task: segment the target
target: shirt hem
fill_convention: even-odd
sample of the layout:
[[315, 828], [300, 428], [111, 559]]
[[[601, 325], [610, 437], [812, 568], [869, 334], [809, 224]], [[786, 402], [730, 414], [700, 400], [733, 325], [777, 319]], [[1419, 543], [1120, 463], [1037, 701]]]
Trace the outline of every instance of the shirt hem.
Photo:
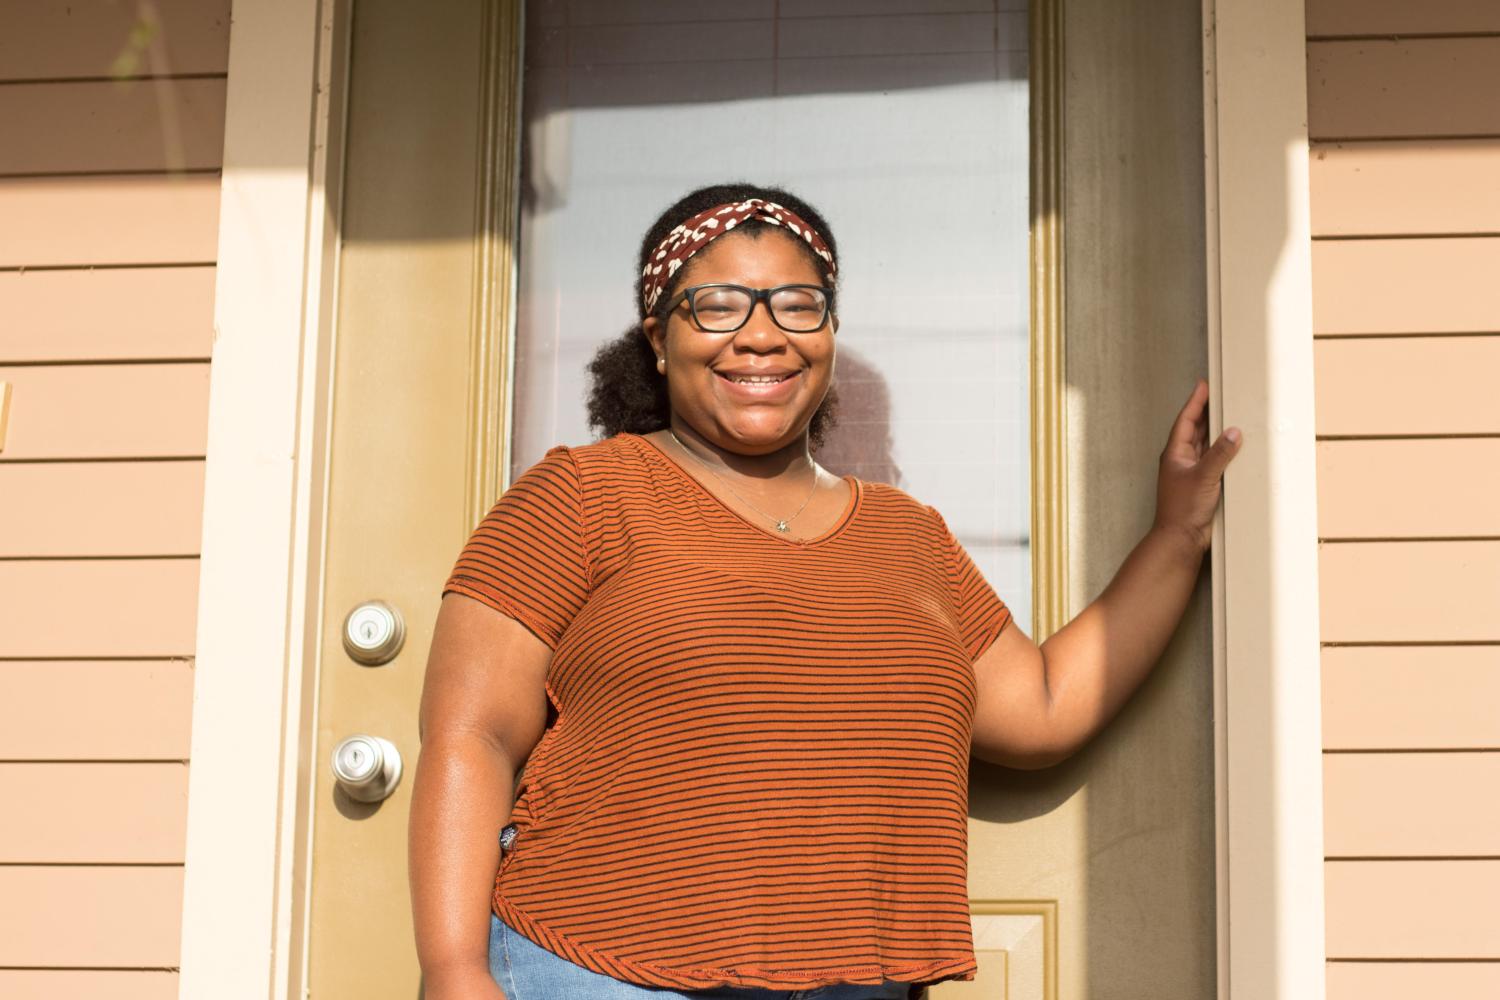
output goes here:
[[977, 973], [977, 959], [973, 956], [939, 962], [888, 967], [868, 964], [843, 968], [810, 970], [781, 970], [752, 968], [726, 969], [679, 969], [608, 955], [597, 948], [579, 942], [531, 917], [497, 892], [492, 899], [492, 912], [535, 944], [591, 971], [635, 984], [685, 990], [736, 987], [775, 989], [804, 989], [848, 983], [874, 985], [887, 981], [907, 982], [918, 988], [949, 980], [973, 980]]

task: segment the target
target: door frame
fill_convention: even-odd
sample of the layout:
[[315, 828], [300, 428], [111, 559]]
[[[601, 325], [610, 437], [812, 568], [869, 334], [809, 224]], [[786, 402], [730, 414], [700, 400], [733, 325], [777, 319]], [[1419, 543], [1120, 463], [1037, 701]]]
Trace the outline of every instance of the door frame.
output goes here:
[[[305, 981], [313, 743], [324, 506], [338, 251], [337, 207], [349, 0], [264, 0], [234, 4], [221, 208], [190, 772], [181, 965], [182, 997], [298, 998]], [[1215, 724], [1219, 811], [1220, 998], [1322, 996], [1321, 760], [1318, 735], [1316, 587], [1304, 59], [1302, 0], [1205, 0], [1205, 86], [1211, 377], [1217, 426], [1225, 405], [1260, 448], [1247, 447], [1226, 480], [1225, 509], [1214, 542]], [[1050, 478], [1061, 470], [1061, 342], [1033, 370], [1034, 421], [1054, 434], [1033, 455]], [[1061, 266], [1043, 275], [1043, 305], [1061, 330]], [[1038, 592], [1038, 639], [1066, 620], [1067, 609]], [[1036, 540], [1063, 537], [1060, 494]], [[1054, 213], [1040, 252], [1060, 261], [1060, 220]], [[475, 505], [503, 471], [474, 469]], [[1262, 164], [1249, 154], [1267, 147], [1287, 153]], [[1060, 577], [1051, 576], [1045, 594], [1067, 593]]]
[[1222, 512], [1215, 522], [1213, 555], [1219, 997], [1321, 998], [1325, 991], [1322, 759], [1316, 469], [1304, 0], [1203, 0], [1206, 241], [1211, 434], [1218, 435], [1227, 411], [1246, 434], [1243, 448], [1226, 474]]
[[219, 237], [197, 626], [179, 989], [181, 998], [291, 998], [304, 996], [310, 797], [319, 634], [326, 454], [338, 249], [338, 212], [348, 0], [235, 0], [232, 12]]

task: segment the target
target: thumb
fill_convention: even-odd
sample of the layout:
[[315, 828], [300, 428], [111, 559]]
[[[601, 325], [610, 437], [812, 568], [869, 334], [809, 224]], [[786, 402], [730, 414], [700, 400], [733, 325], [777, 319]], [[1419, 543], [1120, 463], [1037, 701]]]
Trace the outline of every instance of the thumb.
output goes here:
[[1230, 427], [1223, 432], [1218, 439], [1204, 454], [1199, 463], [1200, 469], [1216, 481], [1223, 473], [1238, 451], [1242, 443], [1240, 430], [1236, 427]]

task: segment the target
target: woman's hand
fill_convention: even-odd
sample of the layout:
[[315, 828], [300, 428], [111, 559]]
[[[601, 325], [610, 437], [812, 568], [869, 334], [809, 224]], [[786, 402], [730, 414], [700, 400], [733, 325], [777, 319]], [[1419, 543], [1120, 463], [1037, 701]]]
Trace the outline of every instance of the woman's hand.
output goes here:
[[1242, 435], [1237, 427], [1228, 427], [1212, 446], [1208, 447], [1208, 383], [1199, 377], [1188, 400], [1176, 418], [1160, 458], [1157, 495], [1157, 507], [1153, 530], [1186, 535], [1205, 552], [1211, 544], [1213, 518], [1221, 493], [1221, 479], [1225, 469], [1239, 450]]

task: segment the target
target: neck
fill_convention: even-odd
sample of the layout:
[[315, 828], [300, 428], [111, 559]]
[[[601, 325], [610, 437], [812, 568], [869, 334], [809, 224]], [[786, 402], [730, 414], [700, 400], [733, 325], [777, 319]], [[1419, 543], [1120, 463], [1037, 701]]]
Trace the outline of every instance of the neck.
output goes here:
[[746, 454], [724, 448], [711, 441], [680, 419], [674, 416], [669, 426], [676, 439], [697, 458], [709, 465], [750, 479], [802, 478], [810, 472], [816, 476], [816, 466], [811, 457], [808, 432], [804, 430], [789, 443], [773, 451], [760, 454]]

